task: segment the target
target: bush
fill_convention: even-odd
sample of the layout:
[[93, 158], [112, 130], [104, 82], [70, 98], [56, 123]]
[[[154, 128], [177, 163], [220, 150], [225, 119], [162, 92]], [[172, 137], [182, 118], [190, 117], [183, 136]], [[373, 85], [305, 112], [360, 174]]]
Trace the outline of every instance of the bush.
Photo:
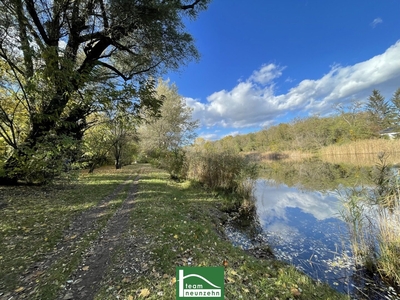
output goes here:
[[205, 148], [193, 147], [187, 151], [187, 178], [200, 182], [207, 188], [214, 191], [225, 191], [239, 196], [240, 200], [240, 205], [251, 198], [254, 185], [254, 181], [257, 177], [258, 173], [256, 164], [252, 163], [245, 157], [228, 150], [221, 150], [213, 147]]
[[54, 179], [69, 172], [73, 167], [72, 164], [78, 151], [78, 143], [72, 139], [65, 136], [60, 137], [54, 136], [47, 136], [40, 141], [33, 149], [29, 147], [21, 147], [11, 158], [5, 165], [6, 176], [10, 178], [16, 178], [30, 184], [44, 184], [49, 183]]

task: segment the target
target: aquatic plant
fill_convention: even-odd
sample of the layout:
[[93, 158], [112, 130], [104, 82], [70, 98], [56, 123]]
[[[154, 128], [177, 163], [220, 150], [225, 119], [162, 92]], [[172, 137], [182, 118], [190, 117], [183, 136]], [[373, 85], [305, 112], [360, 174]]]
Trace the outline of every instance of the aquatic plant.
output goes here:
[[373, 271], [377, 270], [382, 278], [394, 283], [400, 286], [400, 200], [400, 187], [398, 173], [387, 162], [387, 154], [381, 152], [378, 156], [378, 161], [373, 172], [371, 172], [371, 178], [375, 186], [372, 190], [365, 187], [361, 187], [350, 189], [345, 195], [341, 197], [343, 201], [343, 208], [341, 212], [341, 216], [348, 226], [351, 238], [351, 245], [354, 256], [361, 265], [365, 266], [368, 271]]

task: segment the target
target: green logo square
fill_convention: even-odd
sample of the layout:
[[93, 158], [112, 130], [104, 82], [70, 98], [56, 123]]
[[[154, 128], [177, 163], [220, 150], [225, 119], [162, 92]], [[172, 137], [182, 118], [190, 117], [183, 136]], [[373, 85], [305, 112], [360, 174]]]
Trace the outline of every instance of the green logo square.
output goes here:
[[219, 299], [224, 299], [224, 267], [176, 267], [176, 300], [193, 298], [198, 299]]

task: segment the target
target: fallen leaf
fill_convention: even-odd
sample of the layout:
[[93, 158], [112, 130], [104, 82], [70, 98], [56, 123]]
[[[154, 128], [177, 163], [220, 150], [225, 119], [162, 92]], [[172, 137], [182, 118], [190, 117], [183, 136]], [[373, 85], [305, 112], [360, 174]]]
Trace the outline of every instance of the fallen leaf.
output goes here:
[[132, 295], [129, 295], [127, 299], [128, 300], [133, 300], [134, 299]]
[[233, 270], [230, 270], [230, 274], [233, 275], [237, 275], [237, 272]]
[[236, 282], [235, 281], [233, 278], [229, 277], [227, 277], [228, 282], [232, 283]]
[[178, 235], [174, 235], [174, 238], [177, 239], [178, 239]]
[[224, 267], [227, 267], [228, 265], [228, 261], [226, 260], [224, 260], [223, 263], [222, 263]]
[[246, 288], [242, 288], [245, 293], [249, 293], [249, 290]]
[[123, 278], [122, 282], [124, 283], [128, 283], [131, 282], [131, 278], [130, 277], [127, 277]]
[[13, 291], [16, 293], [22, 292], [24, 289], [24, 287], [20, 287], [15, 290]]
[[86, 266], [81, 269], [84, 271], [88, 271], [89, 270], [89, 266]]
[[291, 288], [291, 294], [295, 297], [297, 297], [301, 295], [301, 292], [296, 288]]
[[176, 282], [176, 277], [173, 277], [171, 280], [171, 285], [175, 284]]
[[142, 289], [139, 295], [139, 297], [141, 297], [145, 298], [149, 296], [150, 295], [150, 291], [146, 288], [144, 289]]

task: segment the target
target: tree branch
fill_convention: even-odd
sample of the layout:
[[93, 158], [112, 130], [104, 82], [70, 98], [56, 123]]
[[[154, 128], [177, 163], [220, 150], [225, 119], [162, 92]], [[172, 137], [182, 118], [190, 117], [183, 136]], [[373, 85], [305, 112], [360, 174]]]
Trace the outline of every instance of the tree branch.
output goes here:
[[181, 9], [185, 10], [190, 9], [194, 9], [195, 7], [201, 0], [197, 0], [191, 4], [187, 5], [183, 5], [182, 4]]
[[130, 80], [133, 77], [129, 76], [129, 77], [126, 76], [116, 68], [113, 66], [101, 61], [98, 61], [98, 63], [96, 63], [111, 70], [117, 74], [117, 75], [121, 77], [126, 81]]
[[45, 42], [45, 43], [49, 45], [51, 44], [51, 42], [40, 20], [37, 14], [33, 0], [25, 0], [25, 4], [26, 2], [27, 9], [34, 22], [34, 23], [38, 30], [42, 38]]

